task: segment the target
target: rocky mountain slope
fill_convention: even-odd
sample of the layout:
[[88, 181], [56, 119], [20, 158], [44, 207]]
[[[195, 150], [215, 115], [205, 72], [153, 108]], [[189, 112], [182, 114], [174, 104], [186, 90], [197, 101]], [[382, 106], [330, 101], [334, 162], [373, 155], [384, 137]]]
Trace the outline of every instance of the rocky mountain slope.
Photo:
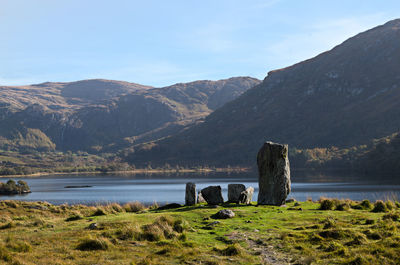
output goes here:
[[107, 151], [115, 151], [122, 147], [140, 142], [158, 139], [177, 132], [185, 126], [209, 115], [212, 111], [238, 96], [251, 87], [261, 82], [257, 79], [246, 77], [238, 77], [216, 81], [200, 81], [161, 88], [154, 88], [127, 82], [107, 80], [86, 80], [68, 83], [45, 83], [37, 85], [18, 87], [0, 87], [0, 148], [5, 149], [31, 148], [49, 150], [75, 151], [80, 150], [92, 152]]
[[125, 158], [129, 161], [137, 163], [145, 163], [150, 160], [154, 163], [228, 165], [253, 165], [257, 151], [264, 141], [268, 140], [287, 143], [292, 147], [307, 148], [336, 146], [341, 147], [353, 146], [389, 135], [399, 130], [400, 114], [400, 20], [398, 19], [359, 34], [349, 39], [332, 49], [313, 58], [286, 68], [270, 72], [263, 82], [214, 112], [206, 118], [205, 122], [192, 127], [177, 135], [149, 145], [139, 146]]

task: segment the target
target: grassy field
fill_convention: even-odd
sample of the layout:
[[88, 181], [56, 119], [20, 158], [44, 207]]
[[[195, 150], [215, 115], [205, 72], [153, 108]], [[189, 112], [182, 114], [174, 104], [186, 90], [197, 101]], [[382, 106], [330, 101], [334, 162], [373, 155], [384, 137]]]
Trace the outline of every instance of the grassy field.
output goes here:
[[[389, 202], [370, 205], [368, 201], [361, 202], [330, 200], [323, 200], [319, 202], [292, 202], [283, 207], [228, 204], [214, 208], [204, 205], [166, 210], [157, 210], [155, 205], [146, 209], [139, 203], [131, 203], [124, 205], [113, 204], [102, 206], [56, 206], [43, 202], [0, 201], [0, 264], [249, 264], [400, 264], [400, 212], [395, 203]], [[235, 218], [218, 220], [212, 218], [213, 214], [224, 208], [235, 211]]]

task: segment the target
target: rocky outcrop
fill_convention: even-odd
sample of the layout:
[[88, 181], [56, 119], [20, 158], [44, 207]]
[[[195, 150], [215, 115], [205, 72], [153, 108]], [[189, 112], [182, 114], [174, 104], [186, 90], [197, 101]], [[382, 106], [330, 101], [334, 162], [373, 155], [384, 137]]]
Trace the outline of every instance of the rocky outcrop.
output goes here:
[[221, 186], [209, 186], [201, 190], [202, 197], [203, 197], [206, 202], [210, 205], [216, 205], [220, 204], [224, 202], [222, 195], [222, 191]]
[[185, 202], [185, 205], [190, 206], [195, 205], [197, 200], [196, 185], [195, 183], [190, 182], [186, 184]]
[[234, 203], [238, 203], [239, 202], [239, 198], [241, 194], [241, 192], [245, 191], [246, 188], [245, 185], [241, 184], [228, 184], [228, 202]]
[[288, 194], [290, 193], [290, 169], [288, 157], [288, 145], [284, 145], [271, 142], [266, 142], [259, 151], [257, 156], [257, 160], [259, 175], [259, 185], [258, 204], [265, 205], [280, 205], [284, 204]]
[[254, 188], [252, 187], [248, 187], [246, 190], [241, 192], [239, 199], [239, 203], [247, 204], [251, 204], [253, 195], [254, 193]]

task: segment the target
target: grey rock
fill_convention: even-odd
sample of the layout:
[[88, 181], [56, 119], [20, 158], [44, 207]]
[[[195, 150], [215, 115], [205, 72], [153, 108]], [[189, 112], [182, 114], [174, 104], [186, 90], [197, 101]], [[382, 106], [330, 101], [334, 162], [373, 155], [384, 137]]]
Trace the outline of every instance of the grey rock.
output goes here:
[[247, 204], [251, 204], [253, 195], [254, 193], [254, 188], [252, 187], [248, 187], [245, 191], [241, 192], [239, 200], [240, 203]]
[[259, 175], [259, 185], [258, 204], [263, 205], [275, 205], [279, 206], [285, 203], [287, 196], [290, 192], [290, 168], [288, 156], [288, 145], [284, 145], [266, 141], [259, 151], [257, 156], [257, 160]]
[[213, 218], [220, 219], [225, 219], [232, 218], [236, 215], [235, 214], [232, 210], [226, 209], [225, 209], [218, 211], [214, 216], [213, 214]]
[[93, 230], [97, 229], [98, 227], [97, 223], [91, 223], [88, 227], [88, 229]]
[[296, 199], [292, 198], [290, 198], [286, 200], [286, 203], [289, 203], [296, 202]]
[[235, 203], [239, 203], [239, 199], [240, 199], [241, 192], [245, 191], [245, 185], [241, 184], [228, 184], [228, 202]]
[[185, 202], [185, 205], [190, 206], [195, 205], [197, 200], [196, 185], [195, 183], [190, 182], [186, 184]]
[[202, 203], [206, 202], [203, 197], [201, 193], [202, 192], [199, 192], [197, 198], [197, 203]]
[[205, 201], [210, 205], [215, 205], [220, 204], [224, 202], [222, 195], [222, 190], [220, 186], [209, 186], [201, 190], [201, 193]]
[[207, 224], [207, 226], [212, 227], [213, 227], [220, 223], [219, 221], [214, 221], [214, 222]]

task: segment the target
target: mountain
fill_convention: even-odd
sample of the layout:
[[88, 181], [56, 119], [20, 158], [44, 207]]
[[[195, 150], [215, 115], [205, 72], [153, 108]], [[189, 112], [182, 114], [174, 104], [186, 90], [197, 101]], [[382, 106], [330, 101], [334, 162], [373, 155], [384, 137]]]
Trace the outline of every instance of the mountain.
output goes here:
[[23, 86], [0, 86], [0, 107], [10, 109], [14, 111], [18, 110], [22, 110], [31, 105], [38, 104], [45, 106], [53, 110], [61, 110], [76, 109], [86, 105], [93, 104], [103, 100], [106, 100], [128, 94], [138, 90], [145, 90], [153, 87], [133, 83], [111, 80], [93, 79], [91, 80], [83, 80], [75, 82], [48, 82], [40, 84]]
[[[139, 143], [158, 139], [176, 133], [189, 124], [205, 117], [217, 108], [238, 96], [251, 87], [260, 83], [257, 79], [246, 77], [238, 77], [217, 81], [197, 81], [189, 83], [182, 83], [167, 87], [155, 88], [127, 82], [107, 80], [86, 80], [68, 83], [45, 83], [37, 85], [18, 87], [0, 87], [0, 148], [17, 149], [21, 147], [26, 148], [68, 150], [76, 151], [80, 150], [92, 152], [109, 151], [114, 152], [120, 148]], [[26, 143], [28, 138], [35, 143], [29, 145], [19, 143]], [[31, 137], [34, 131], [36, 137]]]
[[126, 160], [136, 164], [144, 164], [150, 161], [154, 164], [180, 164], [193, 165], [197, 164], [220, 165], [254, 165], [256, 153], [265, 140], [287, 143], [296, 148], [310, 148], [335, 146], [342, 148], [362, 144], [377, 138], [384, 137], [400, 130], [400, 20], [397, 19], [357, 35], [330, 50], [315, 57], [286, 68], [269, 72], [263, 82], [217, 110], [208, 116], [203, 123], [193, 126], [175, 136], [152, 143], [136, 146], [135, 151], [126, 155]]
[[261, 81], [248, 77], [237, 77], [218, 81], [197, 81], [189, 83], [182, 83], [171, 86], [137, 91], [109, 102], [105, 105], [85, 107], [73, 114], [70, 118], [70, 122], [65, 128], [58, 145], [64, 150], [68, 149], [77, 150], [90, 150], [115, 151], [126, 146], [154, 140], [174, 134], [182, 130], [185, 126], [205, 117], [229, 100], [233, 99]]

